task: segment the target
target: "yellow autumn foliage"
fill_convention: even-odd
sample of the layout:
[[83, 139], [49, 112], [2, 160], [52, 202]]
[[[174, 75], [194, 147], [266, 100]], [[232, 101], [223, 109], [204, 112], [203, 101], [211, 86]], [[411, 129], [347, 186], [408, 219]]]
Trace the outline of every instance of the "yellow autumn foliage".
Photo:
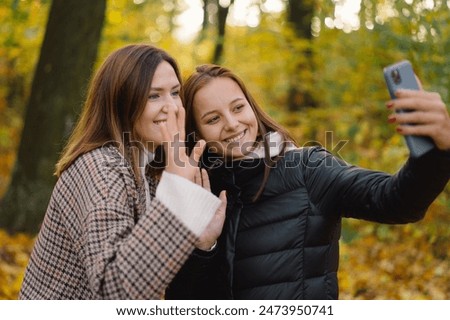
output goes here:
[[[336, 29], [322, 28], [311, 44], [292, 40], [292, 32], [286, 29], [283, 15], [262, 14], [258, 28], [227, 26], [223, 64], [238, 73], [267, 112], [288, 128], [300, 145], [320, 144], [350, 163], [372, 169], [394, 173], [407, 158], [407, 149], [403, 139], [386, 120], [388, 112], [383, 105], [388, 96], [381, 72], [383, 66], [401, 59], [411, 60], [426, 89], [439, 92], [448, 106], [450, 99], [448, 76], [449, 12], [447, 6], [432, 10], [411, 10], [417, 1], [381, 1], [382, 4], [395, 6], [398, 12], [408, 9], [414, 17], [399, 16], [376, 24], [374, 28], [363, 28], [348, 34]], [[339, 278], [341, 299], [450, 299], [450, 184], [440, 197], [433, 203], [424, 221], [403, 226], [388, 226], [346, 219], [343, 224]], [[6, 190], [15, 159], [23, 123], [23, 108], [28, 97], [34, 68], [45, 29], [45, 23], [50, 2], [37, 0], [27, 1], [5, 1], [0, 6], [0, 18], [4, 32], [0, 34], [0, 191], [0, 197]], [[117, 0], [108, 2], [102, 42], [99, 47], [99, 63], [113, 49], [132, 42], [150, 42], [176, 55], [185, 76], [193, 70], [195, 65], [207, 62], [214, 48], [214, 35], [211, 28], [203, 41], [187, 44], [176, 41], [167, 24], [167, 14], [158, 1], [146, 1], [144, 6], [131, 1]], [[0, 229], [0, 299], [16, 299], [35, 238], [23, 234], [11, 235]], [[310, 89], [320, 104], [319, 108], [288, 112], [285, 108], [290, 77], [296, 72], [301, 72], [300, 78], [307, 80], [301, 84]], [[314, 56], [314, 68], [297, 71], [292, 69], [303, 57], [299, 53], [310, 45]], [[327, 6], [334, 10], [332, 2], [321, 1], [318, 19], [324, 20]], [[428, 39], [417, 40], [416, 25], [420, 23], [427, 31]], [[370, 10], [365, 10], [366, 20], [371, 22]], [[344, 141], [345, 145], [341, 149], [338, 144]]]
[[32, 237], [22, 234], [10, 235], [0, 228], [0, 299], [16, 299], [18, 295], [25, 270], [34, 241]]
[[[436, 203], [431, 206], [425, 219], [420, 222], [403, 226], [381, 226], [357, 221], [363, 234], [356, 240], [341, 243], [341, 264], [339, 273], [340, 293], [340, 299], [450, 299], [450, 248], [448, 244], [450, 239], [448, 230], [449, 212], [440, 205]], [[369, 231], [364, 235], [363, 223]]]

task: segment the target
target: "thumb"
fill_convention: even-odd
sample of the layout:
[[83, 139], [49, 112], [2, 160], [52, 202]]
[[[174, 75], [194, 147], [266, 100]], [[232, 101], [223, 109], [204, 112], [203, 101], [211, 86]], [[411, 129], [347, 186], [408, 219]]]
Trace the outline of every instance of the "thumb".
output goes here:
[[226, 192], [227, 191], [223, 190], [220, 192], [219, 199], [221, 200], [221, 204], [218, 210], [224, 213], [226, 212], [227, 201]]
[[190, 156], [190, 159], [194, 161], [193, 162], [192, 164], [195, 166], [197, 166], [203, 152], [205, 148], [206, 144], [205, 140], [201, 140], [196, 143]]

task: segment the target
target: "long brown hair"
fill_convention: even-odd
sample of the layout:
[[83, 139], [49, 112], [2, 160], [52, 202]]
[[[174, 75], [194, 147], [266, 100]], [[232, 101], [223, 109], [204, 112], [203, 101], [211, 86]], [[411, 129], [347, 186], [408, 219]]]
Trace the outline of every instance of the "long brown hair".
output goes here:
[[172, 66], [181, 85], [182, 82], [179, 69], [175, 60], [166, 52], [150, 45], [142, 44], [133, 44], [121, 48], [111, 53], [106, 59], [91, 80], [86, 100], [80, 117], [56, 166], [55, 175], [59, 177], [80, 155], [111, 142], [119, 146], [124, 157], [131, 163], [136, 179], [140, 182], [139, 165], [139, 151], [129, 146], [141, 146], [135, 143], [141, 140], [136, 130], [136, 122], [143, 112], [147, 102], [148, 95], [156, 68], [161, 62], [166, 61]]
[[[194, 116], [193, 104], [196, 93], [202, 88], [215, 78], [228, 78], [236, 82], [244, 94], [252, 109], [256, 117], [258, 125], [258, 135], [263, 141], [265, 153], [265, 163], [266, 163], [262, 185], [256, 194], [254, 200], [258, 199], [264, 188], [268, 178], [270, 170], [279, 158], [284, 155], [288, 141], [296, 145], [294, 138], [289, 134], [287, 130], [273, 120], [258, 104], [246, 87], [242, 80], [236, 75], [228, 69], [224, 67], [212, 64], [206, 64], [197, 67], [195, 72], [186, 80], [183, 89], [182, 97], [184, 106], [186, 110], [186, 135], [192, 137], [199, 133]], [[279, 156], [272, 159], [270, 157], [268, 140], [266, 139], [269, 132], [277, 132], [282, 136], [283, 145]]]

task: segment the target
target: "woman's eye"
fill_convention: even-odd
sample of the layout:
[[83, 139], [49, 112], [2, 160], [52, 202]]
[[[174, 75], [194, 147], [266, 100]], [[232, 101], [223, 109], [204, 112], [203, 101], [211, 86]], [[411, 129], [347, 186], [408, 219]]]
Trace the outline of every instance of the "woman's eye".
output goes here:
[[207, 120], [207, 124], [212, 124], [216, 123], [219, 119], [219, 117], [217, 116], [215, 116]]
[[173, 91], [172, 94], [174, 96], [179, 96], [180, 95], [180, 91], [178, 89], [177, 91]]
[[237, 112], [241, 111], [244, 107], [243, 103], [242, 105], [239, 105], [235, 106], [234, 110]]
[[155, 100], [160, 96], [157, 94], [152, 94], [150, 95], [149, 95], [148, 99], [151, 100]]

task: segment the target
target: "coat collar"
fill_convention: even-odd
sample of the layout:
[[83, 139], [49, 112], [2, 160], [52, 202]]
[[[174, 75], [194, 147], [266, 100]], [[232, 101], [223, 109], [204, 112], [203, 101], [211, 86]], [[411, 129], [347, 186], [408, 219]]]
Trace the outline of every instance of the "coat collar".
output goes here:
[[[225, 185], [237, 187], [239, 188], [248, 184], [254, 185], [257, 181], [253, 179], [259, 175], [262, 180], [262, 175], [266, 166], [273, 165], [265, 160], [265, 148], [262, 141], [257, 144], [254, 150], [245, 157], [245, 158], [233, 161], [226, 161], [221, 157], [215, 154], [205, 151], [201, 161], [201, 165], [209, 170], [212, 188], [217, 190], [228, 189]], [[269, 149], [270, 159], [280, 155], [283, 147], [283, 142], [282, 135], [277, 132], [270, 132], [267, 136], [267, 140], [270, 150]], [[288, 142], [285, 149], [285, 152], [296, 148], [293, 143]]]

